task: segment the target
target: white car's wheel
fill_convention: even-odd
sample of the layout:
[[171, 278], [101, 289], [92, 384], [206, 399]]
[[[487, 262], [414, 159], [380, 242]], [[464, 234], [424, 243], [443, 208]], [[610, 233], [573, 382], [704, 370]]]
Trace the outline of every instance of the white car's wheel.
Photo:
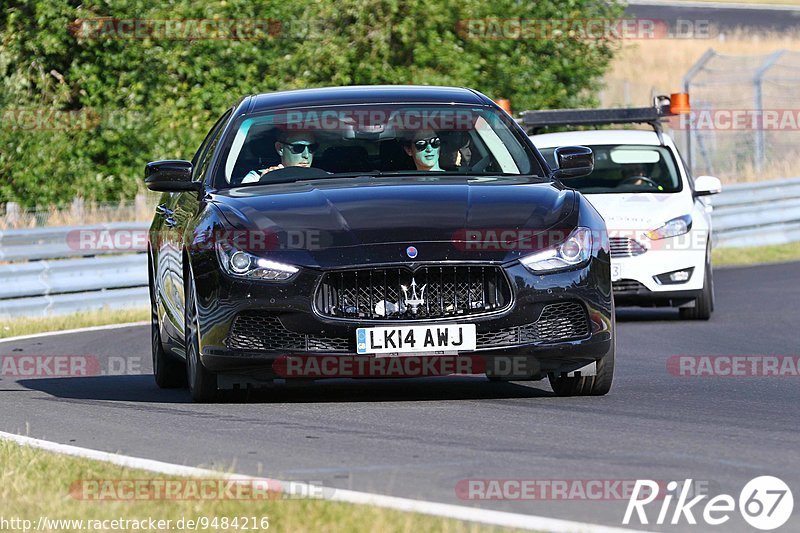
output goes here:
[[681, 319], [700, 320], [709, 320], [714, 309], [714, 296], [713, 273], [711, 263], [711, 252], [709, 247], [706, 254], [705, 273], [703, 289], [701, 295], [696, 299], [694, 308], [681, 308], [679, 311]]

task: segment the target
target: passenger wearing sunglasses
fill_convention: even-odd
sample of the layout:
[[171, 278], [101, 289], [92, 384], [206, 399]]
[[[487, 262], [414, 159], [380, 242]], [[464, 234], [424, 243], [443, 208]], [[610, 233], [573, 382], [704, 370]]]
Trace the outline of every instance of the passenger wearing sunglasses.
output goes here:
[[423, 130], [418, 132], [404, 143], [404, 150], [413, 160], [417, 170], [424, 171], [443, 171], [439, 164], [441, 140], [436, 133], [431, 130]]
[[274, 145], [277, 152], [281, 159], [281, 163], [265, 169], [253, 170], [246, 175], [242, 182], [243, 183], [257, 182], [263, 176], [269, 172], [287, 167], [297, 166], [304, 167], [310, 167], [313, 161], [313, 157], [319, 146], [316, 142], [313, 134], [306, 132], [281, 132], [277, 140]]

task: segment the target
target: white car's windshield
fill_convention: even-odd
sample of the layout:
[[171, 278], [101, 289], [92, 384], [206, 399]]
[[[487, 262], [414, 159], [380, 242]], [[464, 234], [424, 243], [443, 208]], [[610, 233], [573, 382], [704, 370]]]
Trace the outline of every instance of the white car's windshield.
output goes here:
[[[584, 193], [628, 193], [633, 192], [666, 193], [679, 192], [682, 187], [674, 159], [667, 147], [648, 145], [591, 145], [595, 160], [594, 170], [590, 175], [579, 178], [570, 179], [567, 185]], [[554, 152], [555, 148], [542, 148], [541, 152], [551, 167], [555, 168]]]
[[387, 175], [424, 173], [484, 175], [544, 175], [533, 153], [510, 129], [511, 120], [493, 108], [449, 105], [405, 105], [391, 104], [318, 107], [277, 111], [243, 117], [235, 123], [223, 147], [215, 181], [221, 187], [275, 183], [299, 180], [364, 174]]

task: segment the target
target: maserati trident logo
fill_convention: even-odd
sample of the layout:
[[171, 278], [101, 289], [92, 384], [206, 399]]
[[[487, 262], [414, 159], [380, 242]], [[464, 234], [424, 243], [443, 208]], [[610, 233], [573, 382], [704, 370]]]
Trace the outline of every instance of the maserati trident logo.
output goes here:
[[400, 285], [404, 295], [404, 305], [408, 308], [410, 308], [412, 314], [416, 315], [419, 306], [425, 304], [424, 295], [424, 291], [427, 285], [426, 283], [420, 287], [419, 296], [417, 293], [417, 287], [415, 279], [412, 276], [411, 289], [411, 298], [409, 298], [408, 291], [408, 287], [404, 285]]

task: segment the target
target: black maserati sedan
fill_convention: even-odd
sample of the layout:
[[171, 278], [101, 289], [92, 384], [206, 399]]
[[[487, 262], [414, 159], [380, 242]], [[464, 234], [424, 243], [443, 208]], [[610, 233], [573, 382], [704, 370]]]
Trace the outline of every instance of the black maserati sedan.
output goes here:
[[277, 92], [244, 97], [216, 121], [191, 161], [165, 160], [146, 164], [145, 183], [162, 194], [148, 236], [154, 376], [159, 387], [188, 386], [194, 401], [215, 401], [222, 390], [261, 386], [292, 379], [404, 377], [451, 374], [484, 374], [491, 380], [549, 380], [556, 395], [604, 395], [610, 390], [614, 370], [615, 330], [608, 243], [604, 220], [582, 195], [569, 187], [569, 180], [592, 172], [592, 150], [578, 146], [555, 149], [556, 168], [551, 169], [514, 119], [483, 94], [466, 88], [418, 86], [352, 86]]

